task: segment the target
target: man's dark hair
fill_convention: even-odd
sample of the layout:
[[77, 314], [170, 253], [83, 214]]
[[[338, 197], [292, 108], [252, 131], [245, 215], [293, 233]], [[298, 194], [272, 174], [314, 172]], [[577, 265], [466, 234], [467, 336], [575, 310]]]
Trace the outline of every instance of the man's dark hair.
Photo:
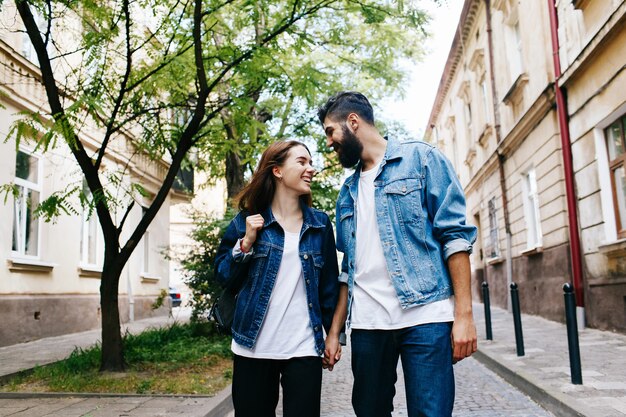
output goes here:
[[329, 98], [325, 104], [318, 109], [318, 117], [322, 125], [328, 116], [332, 120], [344, 121], [350, 113], [355, 113], [369, 124], [374, 125], [374, 118], [373, 109], [367, 98], [362, 94], [358, 92], [348, 91], [341, 91]]

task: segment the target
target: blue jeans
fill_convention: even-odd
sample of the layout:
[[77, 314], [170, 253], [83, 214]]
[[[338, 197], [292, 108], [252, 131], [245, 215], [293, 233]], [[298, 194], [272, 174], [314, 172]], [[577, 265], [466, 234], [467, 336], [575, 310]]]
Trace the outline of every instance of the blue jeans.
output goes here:
[[444, 417], [452, 415], [455, 392], [454, 376], [452, 366], [451, 329], [453, 323], [432, 323], [395, 330], [352, 330], [351, 338], [352, 368], [354, 379], [352, 402], [357, 417], [382, 417], [391, 416], [397, 376], [396, 370], [399, 356], [401, 358], [406, 390], [408, 417]]

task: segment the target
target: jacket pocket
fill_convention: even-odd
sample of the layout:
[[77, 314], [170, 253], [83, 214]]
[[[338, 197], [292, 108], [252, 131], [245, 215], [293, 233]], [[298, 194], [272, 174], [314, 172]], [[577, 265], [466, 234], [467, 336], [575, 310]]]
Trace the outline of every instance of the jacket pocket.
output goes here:
[[417, 178], [400, 179], [390, 182], [384, 186], [383, 190], [387, 198], [392, 217], [391, 220], [400, 223], [405, 223], [420, 224], [421, 211], [421, 190], [422, 186], [421, 181]]
[[260, 242], [255, 245], [253, 254], [251, 258], [250, 273], [250, 278], [252, 278], [255, 282], [259, 276], [263, 276], [265, 274], [268, 264], [269, 254], [270, 250], [270, 246], [261, 242]]

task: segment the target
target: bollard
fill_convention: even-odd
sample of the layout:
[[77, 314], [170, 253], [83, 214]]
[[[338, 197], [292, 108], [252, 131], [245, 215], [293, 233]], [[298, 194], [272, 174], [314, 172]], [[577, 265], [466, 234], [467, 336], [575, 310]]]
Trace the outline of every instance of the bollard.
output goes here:
[[525, 356], [524, 347], [522, 327], [520, 307], [519, 302], [518, 287], [516, 283], [510, 283], [510, 289], [512, 308], [514, 323], [516, 343], [517, 356]]
[[565, 304], [566, 325], [567, 329], [571, 377], [572, 384], [582, 384], [582, 376], [580, 354], [578, 335], [576, 313], [575, 296], [573, 292], [573, 287], [569, 282], [563, 285]]
[[493, 340], [492, 332], [491, 317], [490, 308], [489, 287], [487, 282], [482, 282], [482, 288], [484, 307], [484, 312], [486, 331], [486, 340]]

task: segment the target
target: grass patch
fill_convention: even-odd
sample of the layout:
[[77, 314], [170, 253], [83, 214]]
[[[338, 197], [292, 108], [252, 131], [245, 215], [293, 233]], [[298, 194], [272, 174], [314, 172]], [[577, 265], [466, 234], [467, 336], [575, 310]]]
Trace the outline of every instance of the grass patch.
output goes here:
[[52, 364], [35, 368], [31, 374], [13, 378], [0, 387], [1, 392], [77, 392], [153, 394], [200, 394], [213, 395], [228, 385], [232, 378], [232, 354], [230, 348], [230, 338], [216, 334], [210, 324], [175, 324], [165, 328], [149, 330], [137, 335], [126, 334], [124, 338], [125, 356], [128, 368], [122, 373], [99, 372], [101, 349], [100, 345], [85, 349], [76, 348], [67, 359]]

